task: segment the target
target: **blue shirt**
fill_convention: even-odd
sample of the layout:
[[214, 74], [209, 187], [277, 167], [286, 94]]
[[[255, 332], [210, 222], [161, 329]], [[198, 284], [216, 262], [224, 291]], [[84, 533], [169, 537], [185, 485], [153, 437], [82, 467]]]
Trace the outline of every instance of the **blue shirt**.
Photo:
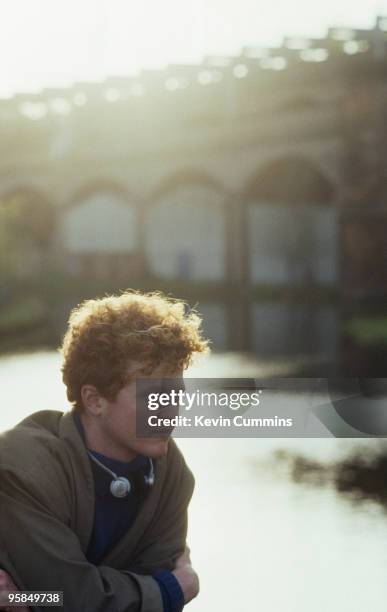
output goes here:
[[[93, 451], [92, 455], [101, 463], [119, 476], [123, 476], [129, 480], [131, 487], [130, 494], [122, 498], [115, 498], [110, 491], [110, 484], [113, 480], [112, 476], [90, 459], [93, 474], [95, 490], [95, 510], [92, 534], [86, 554], [88, 561], [97, 565], [124, 535], [133, 523], [149, 488], [145, 483], [145, 477], [149, 472], [149, 459], [140, 454], [128, 463], [115, 460]], [[154, 576], [160, 588], [163, 604], [164, 612], [180, 612], [184, 606], [184, 595], [179, 583], [173, 574], [168, 571], [164, 571]], [[82, 423], [79, 415], [75, 412], [74, 420], [84, 442], [85, 438]]]

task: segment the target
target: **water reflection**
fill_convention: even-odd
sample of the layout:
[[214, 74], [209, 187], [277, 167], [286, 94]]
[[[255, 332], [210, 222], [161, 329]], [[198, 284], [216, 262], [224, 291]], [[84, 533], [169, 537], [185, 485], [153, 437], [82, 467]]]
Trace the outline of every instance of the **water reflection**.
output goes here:
[[378, 503], [387, 513], [387, 489], [386, 485], [387, 467], [387, 450], [385, 442], [373, 441], [372, 446], [355, 446], [347, 456], [336, 461], [330, 462], [324, 462], [284, 449], [279, 449], [273, 452], [273, 462], [276, 468], [285, 467], [287, 475], [294, 483], [316, 487], [331, 487], [345, 498], [354, 503], [372, 501]]
[[[387, 550], [385, 545], [387, 530], [382, 483], [385, 458], [380, 440], [324, 439], [185, 439], [178, 442], [196, 478], [196, 487], [190, 508], [189, 542], [193, 560], [201, 578], [201, 595], [189, 607], [189, 612], [252, 612], [259, 610], [270, 612], [359, 612], [369, 609], [373, 612], [384, 612], [387, 593]], [[64, 388], [60, 380], [60, 359], [59, 354], [49, 352], [0, 358], [0, 431], [12, 426], [28, 414], [41, 409], [67, 410]], [[191, 377], [253, 377], [258, 364], [236, 354], [222, 354], [197, 364], [190, 372]], [[354, 489], [354, 483], [370, 490], [367, 499], [373, 500], [372, 491], [378, 491], [380, 504], [364, 501], [358, 508], [343, 502], [345, 487]], [[377, 458], [370, 473], [367, 461], [373, 452]], [[337, 473], [339, 486], [332, 484]], [[357, 471], [359, 458], [361, 469]]]

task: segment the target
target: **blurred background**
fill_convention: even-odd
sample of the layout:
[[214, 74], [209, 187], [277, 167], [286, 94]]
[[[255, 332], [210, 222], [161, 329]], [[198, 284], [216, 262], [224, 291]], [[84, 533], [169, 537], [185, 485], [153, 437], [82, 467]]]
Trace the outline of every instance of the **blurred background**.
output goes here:
[[[129, 3], [123, 0], [3, 1], [0, 25], [0, 278], [0, 431], [36, 410], [67, 408], [57, 351], [70, 309], [83, 299], [129, 288], [160, 290], [185, 300], [202, 314], [205, 332], [212, 340], [213, 355], [191, 369], [189, 375], [200, 377], [302, 376], [307, 377], [385, 377], [387, 362], [387, 1], [326, 0], [319, 5], [301, 0], [208, 0]], [[254, 609], [296, 612], [385, 610], [386, 589], [385, 450], [382, 440], [181, 440], [181, 445], [198, 481], [191, 508], [190, 543], [201, 578], [202, 595], [189, 609], [250, 612]], [[283, 395], [281, 406], [298, 398]]]
[[378, 7], [366, 2], [356, 10], [345, 2], [327, 2], [316, 8], [302, 2], [278, 2], [271, 5], [250, 2], [168, 3], [156, 9], [152, 4], [132, 5], [118, 1], [60, 5], [42, 0], [30, 6], [23, 2], [7, 3], [1, 27], [0, 172], [0, 350], [58, 345], [70, 308], [82, 299], [130, 287], [164, 291], [186, 300], [203, 314], [205, 330], [217, 351], [247, 352], [263, 364], [290, 375], [384, 375], [387, 361], [387, 178], [384, 161], [387, 151], [387, 17], [375, 15]]

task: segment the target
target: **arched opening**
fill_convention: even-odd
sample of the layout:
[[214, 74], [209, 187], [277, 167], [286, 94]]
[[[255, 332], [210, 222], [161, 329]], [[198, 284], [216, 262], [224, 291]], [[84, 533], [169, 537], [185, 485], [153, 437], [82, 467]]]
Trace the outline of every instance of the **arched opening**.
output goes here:
[[313, 163], [306, 159], [299, 157], [287, 157], [270, 162], [260, 169], [251, 177], [246, 186], [245, 193], [246, 198], [254, 197], [274, 204], [285, 205], [320, 205], [325, 206], [331, 204], [334, 196], [334, 189], [331, 183]]
[[245, 190], [246, 218], [249, 249], [249, 273], [251, 282], [256, 283], [293, 286], [313, 284], [332, 285], [336, 284], [338, 273], [338, 228], [337, 211], [332, 204], [334, 199], [334, 188], [328, 179], [310, 161], [299, 158], [284, 158], [268, 164], [251, 178]]
[[107, 184], [101, 184], [85, 188], [77, 194], [62, 213], [62, 219], [60, 237], [62, 246], [67, 256], [66, 268], [74, 274], [93, 276], [104, 278], [137, 273], [140, 266], [138, 250], [138, 224], [137, 211], [135, 205], [131, 203], [125, 191], [118, 186]]
[[147, 254], [147, 261], [149, 272], [161, 278], [178, 279], [189, 281], [223, 281], [225, 274], [225, 218], [222, 193], [208, 182], [178, 182], [168, 190], [162, 190], [149, 207], [145, 222], [145, 250]]
[[156, 200], [165, 195], [177, 189], [183, 188], [188, 185], [200, 185], [214, 191], [222, 192], [223, 190], [222, 184], [215, 178], [199, 168], [191, 167], [186, 167], [166, 177], [156, 189], [153, 195], [153, 200]]

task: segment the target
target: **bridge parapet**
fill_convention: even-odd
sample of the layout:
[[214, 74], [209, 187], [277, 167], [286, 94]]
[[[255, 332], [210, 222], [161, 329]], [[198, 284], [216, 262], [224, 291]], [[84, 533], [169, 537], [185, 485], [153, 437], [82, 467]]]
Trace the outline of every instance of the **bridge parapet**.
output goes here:
[[161, 70], [145, 70], [133, 77], [109, 77], [105, 81], [93, 83], [79, 82], [70, 87], [61, 89], [47, 89], [35, 94], [26, 93], [15, 95], [11, 100], [0, 100], [0, 131], [13, 130], [25, 124], [25, 120], [38, 124], [69, 123], [90, 112], [114, 114], [123, 111], [126, 120], [136, 122], [139, 114], [143, 112], [152, 118], [153, 123], [168, 120], [178, 122], [181, 118], [194, 117], [213, 112], [219, 116], [239, 115], [244, 113], [247, 99], [253, 97], [259, 99], [267, 97], [271, 99], [285, 95], [298, 96], [300, 89], [307, 91], [315, 87], [316, 82], [322, 82], [331, 89], [335, 78], [378, 76], [387, 66], [387, 17], [379, 17], [373, 29], [330, 28], [323, 39], [286, 37], [280, 46], [271, 48], [245, 47], [237, 57], [205, 57], [199, 65], [184, 65], [172, 64]]

